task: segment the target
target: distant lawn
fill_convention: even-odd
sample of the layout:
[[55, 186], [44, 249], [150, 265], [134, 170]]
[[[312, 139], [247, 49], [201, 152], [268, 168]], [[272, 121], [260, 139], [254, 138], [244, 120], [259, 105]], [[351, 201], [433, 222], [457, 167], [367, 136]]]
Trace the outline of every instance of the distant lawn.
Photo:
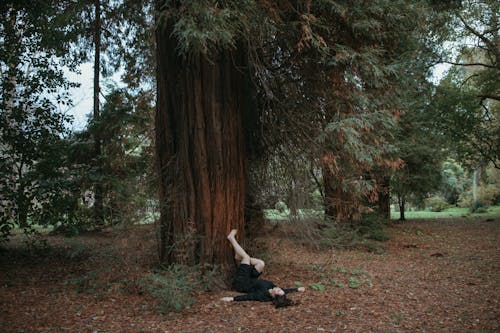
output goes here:
[[[500, 218], [500, 206], [492, 206], [487, 209], [487, 212], [481, 213], [472, 213], [471, 215], [469, 208], [465, 208], [453, 207], [445, 210], [441, 212], [421, 211], [405, 211], [405, 219], [421, 219], [444, 218], [473, 218], [477, 217], [492, 218]], [[399, 219], [401, 213], [397, 212], [391, 212], [391, 219]]]
[[[471, 214], [468, 208], [452, 207], [441, 212], [421, 211], [405, 211], [405, 219], [421, 219], [444, 218], [500, 218], [500, 206], [492, 206], [487, 209], [488, 212]], [[288, 209], [281, 212], [274, 209], [264, 210], [264, 214], [267, 219], [272, 220], [285, 221], [290, 219], [290, 213]], [[313, 217], [322, 218], [322, 212], [308, 209], [309, 210], [299, 210], [296, 218], [301, 219], [305, 219]], [[391, 219], [399, 219], [401, 213], [397, 212], [391, 212]]]

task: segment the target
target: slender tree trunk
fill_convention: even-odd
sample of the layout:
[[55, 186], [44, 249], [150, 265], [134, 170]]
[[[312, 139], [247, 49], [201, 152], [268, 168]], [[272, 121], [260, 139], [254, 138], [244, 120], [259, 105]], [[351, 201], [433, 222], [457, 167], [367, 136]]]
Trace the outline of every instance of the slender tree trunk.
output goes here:
[[398, 201], [400, 212], [400, 216], [399, 220], [401, 221], [405, 221], [405, 200], [404, 195], [398, 195]]
[[336, 193], [335, 189], [332, 185], [333, 179], [329, 170], [328, 171], [326, 166], [322, 167], [323, 188], [324, 198], [323, 196], [324, 204], [324, 212], [326, 217], [331, 219], [335, 219], [337, 214], [335, 209], [336, 205], [334, 203]]
[[[100, 0], [95, 0], [94, 5], [95, 9], [94, 38], [94, 49], [95, 53], [94, 58], [94, 75], [93, 98], [93, 115], [94, 121], [98, 121], [100, 117], [100, 106], [99, 102], [100, 88], [100, 60], [101, 38], [101, 12], [100, 14], [101, 5]], [[94, 184], [94, 194], [95, 198], [94, 205], [94, 214], [96, 225], [104, 225], [103, 194], [103, 186], [101, 181], [97, 180]], [[98, 132], [94, 132], [94, 154], [97, 165], [97, 169], [99, 173], [102, 171], [101, 163], [101, 140]]]
[[478, 168], [475, 168], [473, 172], [473, 183], [472, 187], [473, 197], [472, 207], [476, 207], [478, 200], [477, 192], [478, 184]]
[[386, 176], [382, 177], [381, 176], [381, 180], [380, 189], [378, 193], [378, 211], [386, 220], [390, 220], [390, 177]]
[[159, 170], [159, 193], [161, 205], [160, 230], [160, 260], [165, 263], [203, 264], [208, 267], [218, 266], [222, 270], [231, 270], [233, 266], [233, 254], [226, 237], [232, 228], [238, 228], [244, 234], [245, 181], [242, 118], [245, 78], [242, 72], [246, 67], [244, 50], [222, 51], [209, 61], [203, 56], [193, 55], [186, 59], [178, 54], [178, 43], [172, 33], [173, 27], [172, 22], [167, 22], [156, 29], [157, 55], [157, 106], [155, 122], [156, 130], [156, 153]]

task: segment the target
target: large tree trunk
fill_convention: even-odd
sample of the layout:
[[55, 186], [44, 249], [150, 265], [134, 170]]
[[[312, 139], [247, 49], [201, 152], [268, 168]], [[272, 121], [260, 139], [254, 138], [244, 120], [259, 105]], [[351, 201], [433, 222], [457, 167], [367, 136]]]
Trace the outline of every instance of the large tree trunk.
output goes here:
[[323, 177], [324, 205], [325, 216], [336, 221], [337, 222], [346, 224], [353, 221], [353, 214], [359, 206], [359, 205], [354, 194], [343, 190], [342, 187], [342, 179], [338, 176], [333, 174], [329, 168], [324, 166], [322, 169]]
[[[344, 138], [340, 133], [333, 134], [327, 132], [329, 142], [325, 147], [321, 157], [325, 208], [325, 216], [335, 220], [337, 222], [347, 224], [353, 222], [353, 213], [361, 206], [358, 199], [353, 191], [345, 188], [343, 184], [345, 176], [349, 177], [348, 170], [343, 170], [337, 167], [337, 163], [352, 163], [343, 146]], [[329, 108], [327, 108], [323, 125], [323, 130], [326, 130], [327, 123], [333, 117], [347, 117], [352, 112], [352, 103], [349, 96], [344, 92], [351, 90], [344, 77], [344, 72], [342, 68], [338, 68], [330, 73], [329, 78], [332, 82], [331, 91], [335, 97], [335, 103]]]
[[202, 264], [207, 267], [217, 266], [223, 270], [233, 269], [233, 253], [226, 236], [232, 228], [238, 228], [243, 235], [245, 194], [244, 152], [242, 124], [243, 94], [246, 79], [242, 73], [246, 67], [243, 50], [221, 51], [209, 61], [203, 55], [192, 55], [187, 58], [178, 55], [178, 43], [172, 33], [172, 24], [168, 22], [156, 29], [157, 52], [157, 106], [155, 123], [156, 129], [156, 152], [159, 171], [159, 192], [161, 205], [160, 230], [160, 260], [165, 263]]

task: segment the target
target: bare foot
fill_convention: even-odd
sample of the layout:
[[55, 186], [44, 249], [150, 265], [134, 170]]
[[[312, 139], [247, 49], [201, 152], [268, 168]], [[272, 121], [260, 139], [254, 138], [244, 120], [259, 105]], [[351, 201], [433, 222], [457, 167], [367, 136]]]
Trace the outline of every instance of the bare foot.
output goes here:
[[228, 234], [227, 238], [230, 239], [234, 239], [235, 236], [237, 232], [237, 229], [232, 229], [230, 233]]

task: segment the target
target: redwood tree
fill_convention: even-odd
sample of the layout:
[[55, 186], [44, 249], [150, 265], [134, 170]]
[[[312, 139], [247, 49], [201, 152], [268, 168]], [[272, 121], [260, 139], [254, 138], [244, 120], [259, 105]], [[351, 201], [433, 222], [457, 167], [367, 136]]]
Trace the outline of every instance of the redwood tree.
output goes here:
[[[156, 152], [159, 171], [159, 191], [161, 207], [160, 228], [160, 260], [165, 263], [199, 264], [209, 267], [217, 266], [224, 271], [231, 268], [233, 254], [226, 237], [231, 228], [244, 229], [245, 180], [242, 117], [244, 105], [244, 91], [247, 87], [245, 71], [247, 67], [245, 50], [238, 43], [236, 34], [229, 36], [219, 34], [220, 29], [232, 30], [225, 25], [231, 25], [231, 14], [236, 13], [230, 8], [219, 8], [207, 4], [171, 2], [168, 8], [162, 7], [163, 1], [157, 1], [156, 55], [157, 59], [157, 104], [155, 124], [156, 128]], [[189, 29], [201, 29], [207, 38], [191, 33]], [[201, 24], [195, 27], [191, 26], [181, 31], [179, 27], [191, 24]]]

